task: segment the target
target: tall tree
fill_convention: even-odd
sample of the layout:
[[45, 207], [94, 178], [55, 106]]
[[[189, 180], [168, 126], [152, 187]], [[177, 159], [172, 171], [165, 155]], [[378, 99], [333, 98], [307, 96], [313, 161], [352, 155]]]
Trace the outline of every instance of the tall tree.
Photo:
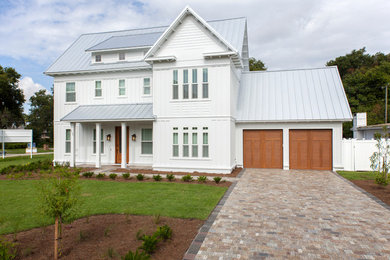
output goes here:
[[[384, 123], [385, 107], [385, 91], [384, 86], [390, 83], [390, 54], [377, 53], [374, 55], [366, 54], [365, 48], [358, 50], [354, 50], [350, 53], [343, 56], [338, 57], [334, 60], [327, 62], [328, 66], [333, 65], [337, 65], [339, 69], [340, 73], [352, 113], [363, 112], [367, 112], [367, 124], [375, 124]], [[350, 129], [352, 126], [352, 122], [344, 123], [344, 137], [352, 137], [352, 133]]]
[[53, 144], [53, 95], [47, 94], [45, 90], [40, 90], [33, 95], [30, 99], [31, 104], [30, 109], [30, 114], [26, 116], [28, 124], [27, 128], [33, 129], [33, 137], [35, 141], [39, 146], [45, 143], [49, 144]]
[[249, 57], [249, 67], [250, 71], [262, 71], [267, 70], [267, 66], [266, 68], [265, 65], [261, 60], [254, 59], [256, 58], [251, 57], [250, 59]]
[[14, 68], [6, 67], [4, 68], [0, 66], [0, 124], [0, 128], [7, 128], [15, 126], [19, 126], [24, 123], [23, 114], [23, 104], [25, 101], [24, 95], [22, 91], [18, 86], [18, 83], [21, 76]]

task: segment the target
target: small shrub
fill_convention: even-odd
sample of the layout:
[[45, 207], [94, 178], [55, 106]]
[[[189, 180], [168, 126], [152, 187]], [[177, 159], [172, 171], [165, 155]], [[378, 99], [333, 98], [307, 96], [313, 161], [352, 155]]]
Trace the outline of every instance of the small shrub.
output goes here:
[[205, 176], [199, 176], [197, 179], [198, 182], [203, 183], [207, 181], [207, 177]]
[[157, 231], [155, 233], [156, 236], [165, 241], [166, 240], [171, 238], [172, 236], [172, 229], [167, 225], [162, 226], [158, 227]]
[[389, 179], [386, 175], [386, 174], [382, 172], [379, 172], [376, 174], [375, 181], [377, 184], [385, 186], [388, 185], [390, 180]]
[[123, 173], [122, 176], [124, 179], [130, 179], [130, 173]]
[[138, 174], [136, 177], [138, 181], [140, 181], [144, 180], [144, 175], [142, 174]]
[[141, 251], [140, 253], [138, 250], [138, 248], [134, 253], [131, 251], [129, 251], [123, 258], [122, 256], [122, 260], [149, 260], [150, 258], [150, 256], [146, 253]]
[[156, 181], [161, 181], [162, 179], [162, 178], [160, 174], [156, 174], [158, 175], [153, 175], [153, 179]]
[[118, 175], [114, 173], [110, 173], [112, 174], [109, 174], [109, 178], [112, 178], [110, 179], [115, 180], [117, 176]]
[[145, 251], [146, 253], [151, 254], [156, 250], [158, 242], [159, 242], [159, 238], [158, 237], [154, 235], [148, 236], [149, 235], [145, 235], [140, 239], [143, 241], [141, 246], [139, 248]]
[[182, 180], [185, 182], [190, 182], [194, 179], [193, 178], [190, 174], [188, 174], [184, 176], [183, 175]]
[[175, 180], [175, 176], [172, 174], [167, 174], [166, 177], [169, 181], [171, 181]]
[[0, 237], [0, 259], [9, 260], [15, 259], [16, 255], [16, 251], [15, 244], [4, 239]]
[[96, 178], [101, 179], [105, 178], [105, 174], [103, 173], [99, 173], [96, 177]]
[[155, 215], [154, 216], [154, 222], [155, 224], [159, 224], [161, 220], [161, 215], [159, 214]]
[[218, 176], [219, 177], [215, 177], [213, 178], [215, 182], [216, 183], [218, 183], [216, 184], [220, 183], [220, 180], [221, 182], [222, 178]]
[[91, 178], [92, 177], [94, 173], [92, 172], [84, 172], [82, 175], [87, 178]]

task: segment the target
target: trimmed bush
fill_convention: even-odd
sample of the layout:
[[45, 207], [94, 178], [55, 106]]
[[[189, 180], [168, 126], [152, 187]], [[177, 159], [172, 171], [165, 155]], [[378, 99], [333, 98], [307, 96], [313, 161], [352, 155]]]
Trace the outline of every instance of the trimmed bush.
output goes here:
[[136, 176], [137, 180], [141, 181], [144, 180], [144, 175], [143, 174], [139, 174], [137, 175]]
[[103, 173], [99, 173], [96, 177], [96, 178], [101, 179], [105, 178], [105, 174]]
[[153, 175], [153, 179], [156, 181], [161, 181], [162, 179], [162, 178], [160, 174], [156, 174], [158, 175]]
[[112, 178], [110, 179], [115, 180], [117, 176], [118, 175], [114, 173], [110, 173], [112, 174], [109, 174], [109, 178]]
[[92, 177], [94, 173], [92, 172], [84, 172], [82, 175], [87, 178], [91, 178]]
[[184, 176], [183, 175], [182, 180], [185, 182], [190, 182], [194, 179], [193, 178], [190, 174], [188, 174]]
[[213, 178], [215, 182], [216, 183], [218, 183], [216, 184], [220, 183], [220, 180], [221, 182], [222, 178], [218, 176], [219, 177], [215, 177]]
[[130, 179], [130, 173], [123, 173], [122, 176], [124, 179]]
[[157, 245], [159, 241], [159, 238], [153, 234], [154, 235], [148, 236], [149, 235], [145, 235], [140, 239], [143, 241], [141, 246], [139, 248], [145, 251], [146, 253], [151, 254], [157, 249]]
[[169, 181], [171, 181], [175, 180], [175, 176], [172, 174], [167, 174], [166, 177]]
[[197, 179], [198, 182], [203, 183], [207, 181], [207, 177], [205, 176], [199, 176]]

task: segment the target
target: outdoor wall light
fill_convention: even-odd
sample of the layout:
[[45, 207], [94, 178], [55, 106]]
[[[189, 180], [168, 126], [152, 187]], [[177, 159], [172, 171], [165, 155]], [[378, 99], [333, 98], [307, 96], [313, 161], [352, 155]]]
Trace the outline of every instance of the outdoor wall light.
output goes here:
[[108, 134], [106, 137], [107, 142], [108, 141], [111, 141], [111, 134]]
[[132, 137], [132, 141], [136, 141], [136, 134], [134, 134], [130, 137]]

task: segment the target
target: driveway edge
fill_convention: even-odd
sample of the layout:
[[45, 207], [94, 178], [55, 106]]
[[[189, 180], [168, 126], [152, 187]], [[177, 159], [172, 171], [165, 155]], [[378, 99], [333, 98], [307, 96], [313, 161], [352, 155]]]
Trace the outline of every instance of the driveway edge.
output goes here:
[[[214, 222], [217, 216], [221, 210], [223, 206], [235, 187], [237, 183], [238, 182], [233, 182], [212, 212], [204, 224], [199, 230], [198, 233], [183, 257], [183, 260], [193, 260], [197, 254], [206, 236]], [[237, 178], [239, 178], [244, 174], [245, 170], [245, 168], [244, 167], [238, 175]]]
[[343, 177], [336, 172], [332, 171], [332, 173], [336, 175], [337, 177], [342, 179], [344, 181], [348, 183], [353, 187], [366, 195], [371, 199], [382, 206], [386, 209], [390, 211], [390, 206], [385, 203], [381, 200], [372, 194], [361, 188], [349, 180]]

